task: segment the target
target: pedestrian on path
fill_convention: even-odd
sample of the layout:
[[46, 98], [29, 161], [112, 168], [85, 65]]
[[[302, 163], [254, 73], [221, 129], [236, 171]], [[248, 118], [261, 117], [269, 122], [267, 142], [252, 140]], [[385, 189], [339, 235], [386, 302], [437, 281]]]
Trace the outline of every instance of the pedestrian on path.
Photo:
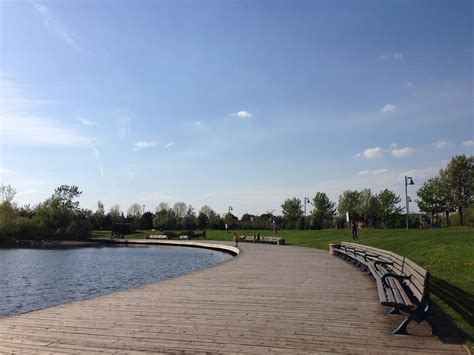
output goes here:
[[352, 223], [352, 239], [354, 240], [358, 240], [357, 231], [357, 225], [355, 220], [353, 220]]

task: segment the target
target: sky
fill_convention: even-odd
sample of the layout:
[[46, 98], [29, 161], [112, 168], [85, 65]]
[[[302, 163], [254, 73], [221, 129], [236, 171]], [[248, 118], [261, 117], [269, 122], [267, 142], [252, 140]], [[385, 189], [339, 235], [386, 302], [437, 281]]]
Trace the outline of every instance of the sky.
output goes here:
[[474, 154], [473, 29], [474, 3], [468, 0], [434, 1], [170, 1], [132, 0], [12, 1], [0, 0], [0, 181], [17, 189], [16, 201], [21, 204], [42, 202], [61, 184], [76, 185], [82, 190], [81, 206], [95, 210], [100, 199], [107, 209], [118, 203], [124, 211], [134, 202], [153, 212], [158, 203], [184, 201], [198, 209], [205, 204], [222, 214], [232, 205], [234, 214], [279, 212], [286, 197], [311, 198], [320, 190], [336, 201], [343, 190], [369, 188], [375, 193], [388, 187], [404, 198], [404, 175], [412, 176], [416, 185], [409, 187], [409, 194], [415, 201], [417, 189], [449, 161], [454, 154]]

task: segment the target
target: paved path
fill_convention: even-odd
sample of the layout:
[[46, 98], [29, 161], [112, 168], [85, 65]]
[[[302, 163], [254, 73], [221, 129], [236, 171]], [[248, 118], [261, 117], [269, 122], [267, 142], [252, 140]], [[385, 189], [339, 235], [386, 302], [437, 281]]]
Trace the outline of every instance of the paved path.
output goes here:
[[347, 263], [320, 250], [298, 247], [243, 244], [241, 255], [216, 266], [172, 279], [88, 300], [75, 302], [25, 314], [0, 319], [0, 351], [68, 353], [73, 352], [132, 352], [136, 351], [159, 352], [240, 352], [256, 354], [265, 352], [296, 353], [425, 353], [466, 354], [464, 348], [451, 339], [441, 339], [429, 336], [429, 327], [422, 323], [412, 325], [410, 330], [417, 335], [395, 336], [389, 333], [401, 320], [400, 316], [387, 316], [379, 303], [376, 289], [368, 277]]

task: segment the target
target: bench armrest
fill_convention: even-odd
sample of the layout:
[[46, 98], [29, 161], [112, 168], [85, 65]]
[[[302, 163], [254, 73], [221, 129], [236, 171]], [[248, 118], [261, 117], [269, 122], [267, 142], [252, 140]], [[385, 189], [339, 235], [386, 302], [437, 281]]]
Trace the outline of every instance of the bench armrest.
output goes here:
[[377, 260], [374, 262], [374, 266], [378, 271], [378, 265], [392, 265], [395, 263], [388, 261]]
[[408, 276], [398, 275], [390, 273], [387, 273], [382, 276], [382, 283], [385, 287], [390, 288], [386, 281], [387, 278], [390, 277], [400, 280], [404, 280], [408, 279], [408, 281], [411, 277], [412, 276]]

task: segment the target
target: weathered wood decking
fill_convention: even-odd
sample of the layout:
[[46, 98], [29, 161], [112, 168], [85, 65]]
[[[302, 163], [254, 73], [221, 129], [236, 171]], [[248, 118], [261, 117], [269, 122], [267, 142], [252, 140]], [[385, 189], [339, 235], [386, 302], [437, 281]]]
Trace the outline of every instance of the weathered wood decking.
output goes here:
[[453, 339], [443, 339], [429, 336], [429, 327], [425, 324], [414, 324], [410, 330], [418, 335], [396, 336], [389, 333], [400, 321], [400, 316], [387, 316], [379, 302], [375, 285], [357, 269], [324, 251], [298, 247], [246, 244], [240, 246], [242, 252], [236, 258], [213, 267], [172, 279], [88, 300], [76, 302], [16, 316], [0, 319], [0, 351], [68, 353], [73, 352], [230, 352], [259, 353], [265, 352], [298, 353], [427, 353], [466, 354], [464, 348]]

